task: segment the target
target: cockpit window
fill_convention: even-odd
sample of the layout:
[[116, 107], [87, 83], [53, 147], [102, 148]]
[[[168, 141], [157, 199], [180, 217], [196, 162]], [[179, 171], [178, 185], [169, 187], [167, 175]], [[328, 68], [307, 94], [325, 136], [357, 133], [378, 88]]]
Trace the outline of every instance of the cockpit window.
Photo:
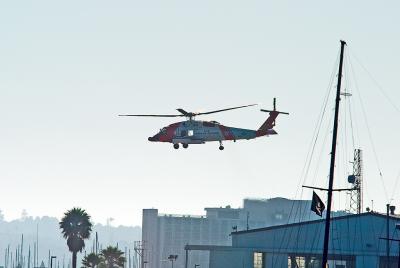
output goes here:
[[163, 127], [165, 128], [160, 129], [160, 133], [162, 134], [166, 134], [167, 132], [167, 128]]

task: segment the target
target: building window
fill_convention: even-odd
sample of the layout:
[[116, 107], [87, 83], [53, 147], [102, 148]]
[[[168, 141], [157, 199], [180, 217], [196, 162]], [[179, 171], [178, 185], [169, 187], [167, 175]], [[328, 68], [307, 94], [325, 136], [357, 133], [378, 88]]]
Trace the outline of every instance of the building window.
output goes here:
[[316, 257], [310, 257], [308, 262], [308, 266], [311, 268], [320, 268], [321, 266], [321, 259]]
[[[320, 268], [321, 266], [321, 256], [309, 256], [311, 255], [303, 256], [299, 256], [292, 255], [288, 256], [288, 268]], [[337, 268], [355, 268], [355, 262], [354, 257], [350, 256], [340, 256], [340, 259], [329, 259], [328, 262], [328, 267]], [[379, 267], [382, 268], [384, 267]]]
[[288, 268], [305, 268], [306, 266], [305, 257], [299, 256], [289, 256], [288, 259]]
[[398, 258], [396, 257], [389, 257], [389, 259], [388, 260], [386, 256], [381, 256], [380, 259], [379, 268], [393, 268], [397, 267]]
[[265, 268], [264, 263], [264, 253], [260, 252], [254, 252], [253, 257], [253, 267], [256, 268]]

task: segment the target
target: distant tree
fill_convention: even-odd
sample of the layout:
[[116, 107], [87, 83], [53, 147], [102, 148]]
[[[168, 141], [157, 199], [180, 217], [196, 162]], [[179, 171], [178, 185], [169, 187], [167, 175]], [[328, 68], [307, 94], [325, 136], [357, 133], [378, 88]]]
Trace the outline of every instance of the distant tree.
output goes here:
[[83, 267], [90, 268], [95, 268], [99, 265], [102, 260], [102, 259], [99, 255], [94, 253], [90, 253], [90, 254], [84, 257], [82, 261], [82, 263]]
[[67, 211], [59, 224], [64, 238], [67, 239], [67, 244], [69, 249], [72, 253], [72, 267], [76, 268], [77, 256], [77, 251], [81, 252], [85, 246], [84, 239], [88, 239], [90, 235], [92, 228], [92, 224], [90, 221], [90, 217], [84, 209], [78, 208], [74, 208]]
[[102, 250], [100, 256], [101, 254], [102, 260], [102, 264], [98, 267], [113, 268], [119, 268], [124, 267], [124, 264], [126, 260], [122, 255], [125, 254], [116, 247], [108, 246], [107, 248]]

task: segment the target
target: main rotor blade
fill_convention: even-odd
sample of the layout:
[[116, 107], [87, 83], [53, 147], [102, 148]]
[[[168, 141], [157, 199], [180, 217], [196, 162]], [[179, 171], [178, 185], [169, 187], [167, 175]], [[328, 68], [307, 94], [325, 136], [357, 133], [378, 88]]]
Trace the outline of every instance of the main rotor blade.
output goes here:
[[181, 113], [183, 113], [181, 114], [187, 116], [189, 113], [190, 115], [190, 113], [181, 108], [175, 109], [178, 111]]
[[124, 115], [118, 115], [121, 116], [126, 116], [141, 117], [181, 117], [185, 115], [158, 115], [142, 114], [126, 114]]
[[256, 104], [249, 104], [251, 105], [247, 105], [235, 107], [229, 108], [218, 110], [208, 112], [196, 113], [194, 114], [196, 115], [200, 115], [209, 114], [221, 112], [231, 110], [242, 108], [253, 106], [258, 105]]

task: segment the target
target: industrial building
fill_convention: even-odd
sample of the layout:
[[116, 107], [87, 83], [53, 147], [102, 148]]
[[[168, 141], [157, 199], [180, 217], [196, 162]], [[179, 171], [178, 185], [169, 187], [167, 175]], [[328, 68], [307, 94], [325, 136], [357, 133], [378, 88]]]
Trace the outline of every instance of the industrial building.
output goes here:
[[[185, 248], [187, 252], [188, 264], [193, 252], [210, 252], [209, 267], [214, 268], [305, 268], [321, 267], [321, 259], [323, 246], [325, 219], [309, 221], [235, 232], [232, 233], [232, 246], [224, 246], [188, 245]], [[331, 221], [331, 233], [329, 243], [328, 263], [330, 268], [378, 268], [396, 267], [399, 253], [399, 242], [384, 240], [389, 234], [389, 238], [400, 239], [400, 230], [395, 226], [400, 222], [400, 218], [393, 215], [388, 217], [385, 215], [373, 212], [334, 217]]]
[[[213, 208], [205, 208], [206, 213], [204, 216], [160, 214], [157, 209], [143, 209], [142, 237], [142, 243], [143, 255], [142, 259], [143, 263], [146, 268], [170, 268], [173, 261], [175, 268], [185, 268], [185, 252], [184, 247], [189, 244], [204, 245], [227, 246], [232, 245], [232, 241], [231, 232], [277, 225], [296, 222], [319, 218], [309, 210], [311, 201], [307, 200], [291, 200], [283, 198], [273, 198], [271, 199], [244, 199], [242, 208], [231, 208], [230, 206]], [[193, 268], [196, 264], [203, 268], [209, 267], [209, 251], [197, 251], [191, 253], [188, 265]], [[178, 255], [176, 260], [168, 257]], [[300, 213], [291, 213], [294, 211], [302, 212]]]

